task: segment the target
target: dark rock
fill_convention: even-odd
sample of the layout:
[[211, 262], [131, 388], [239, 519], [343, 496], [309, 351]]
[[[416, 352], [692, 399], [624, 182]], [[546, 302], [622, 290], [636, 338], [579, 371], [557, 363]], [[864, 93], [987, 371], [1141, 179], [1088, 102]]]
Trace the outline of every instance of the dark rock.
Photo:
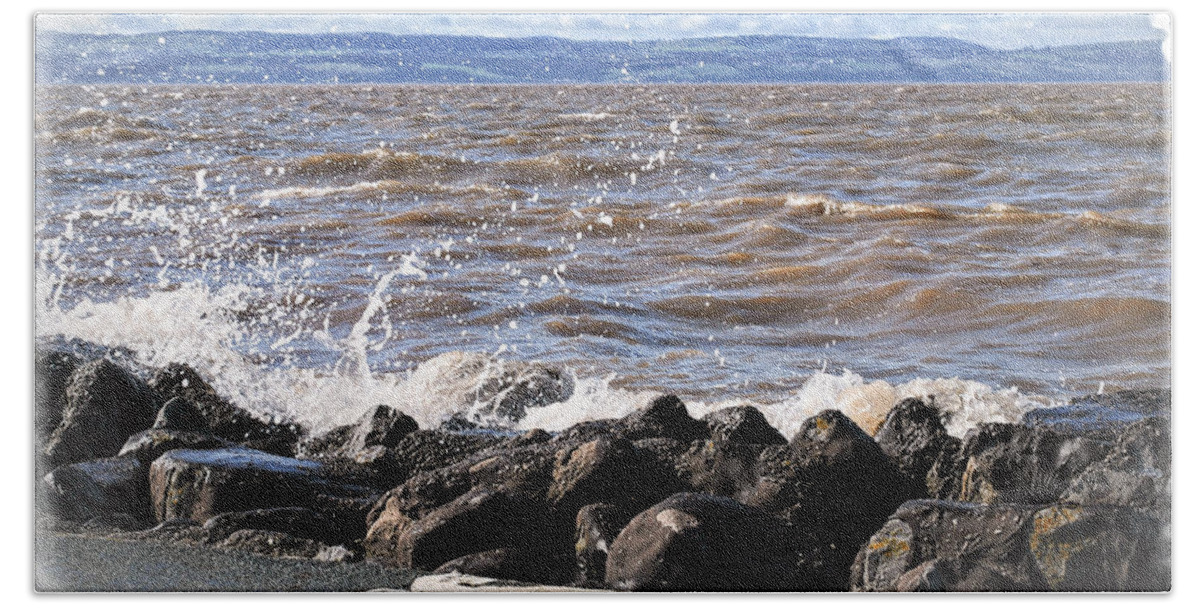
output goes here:
[[129, 436], [152, 425], [158, 406], [158, 398], [146, 384], [110, 361], [99, 359], [79, 366], [71, 375], [64, 393], [65, 404], [60, 422], [51, 435], [45, 449], [49, 462], [54, 466], [108, 457], [116, 455]]
[[571, 426], [558, 434], [558, 441], [567, 444], [576, 445], [604, 437], [614, 436], [618, 430], [620, 421], [615, 419], [604, 419], [602, 420], [590, 420], [581, 422]]
[[1144, 419], [1128, 426], [1121, 435], [1113, 448], [1104, 459], [1090, 464], [1070, 481], [1060, 499], [1066, 502], [1093, 505], [1127, 505], [1151, 509], [1168, 518], [1171, 510], [1171, 432], [1169, 419], [1155, 417]]
[[516, 448], [546, 443], [554, 439], [554, 436], [544, 430], [539, 428], [534, 428], [520, 435], [507, 440], [504, 445], [508, 448]]
[[119, 456], [133, 455], [143, 463], [148, 465], [167, 451], [184, 448], [202, 449], [231, 448], [235, 445], [228, 441], [206, 433], [152, 428], [129, 437], [125, 444], [118, 453]]
[[562, 369], [544, 364], [502, 360], [480, 353], [448, 352], [423, 363], [413, 372], [412, 381], [451, 403], [451, 410], [463, 413], [460, 420], [466, 423], [488, 427], [503, 427], [525, 417], [526, 410], [563, 401], [570, 397], [574, 389], [572, 376]]
[[159, 411], [153, 424], [152, 428], [207, 433], [211, 430], [207, 422], [196, 407], [190, 402], [180, 397], [175, 397], [168, 400]]
[[242, 529], [233, 533], [215, 546], [274, 557], [281, 557], [311, 559], [315, 558], [325, 547], [322, 543], [308, 538], [296, 537], [286, 533], [277, 531]]
[[1162, 591], [1170, 588], [1170, 552], [1169, 527], [1156, 517], [1132, 508], [1103, 506], [1093, 507], [1069, 506], [979, 505], [920, 499], [904, 504], [860, 550], [852, 570], [851, 588], [860, 591], [904, 591], [921, 590], [966, 591]]
[[1030, 507], [1009, 505], [973, 505], [932, 500], [915, 500], [906, 503], [864, 544], [856, 557], [851, 573], [851, 591], [895, 591], [899, 580], [907, 573], [928, 561], [941, 560], [936, 572], [925, 576], [935, 578], [942, 589], [957, 591], [999, 591], [1004, 590], [1043, 591], [1049, 589], [1030, 551], [1028, 542], [1034, 511]]
[[660, 461], [623, 438], [609, 439], [604, 437], [558, 453], [553, 472], [553, 480], [545, 496], [562, 523], [573, 529], [578, 511], [586, 505], [601, 502], [612, 504], [630, 514], [636, 513], [683, 489], [678, 483], [672, 469], [662, 466]]
[[708, 424], [691, 417], [682, 401], [674, 395], [663, 395], [652, 400], [650, 404], [622, 418], [617, 424], [619, 434], [626, 439], [635, 440], [656, 437], [664, 437], [678, 440], [687, 444], [698, 439], [708, 438], [709, 434]]
[[920, 399], [909, 398], [901, 401], [892, 408], [875, 437], [883, 452], [893, 459], [900, 471], [910, 482], [914, 489], [912, 496], [917, 497], [928, 494], [926, 479], [949, 436], [942, 422], [940, 410]]
[[402, 498], [392, 493], [384, 495], [372, 510], [367, 519], [368, 528], [363, 543], [366, 560], [373, 561], [400, 568], [398, 548], [399, 538], [407, 527], [414, 523], [415, 519], [409, 516], [402, 507]]
[[435, 574], [459, 573], [498, 579], [522, 581], [556, 585], [563, 584], [571, 580], [571, 556], [548, 554], [529, 550], [504, 547], [463, 556], [445, 563], [435, 570]]
[[546, 517], [539, 504], [526, 498], [489, 488], [476, 488], [404, 528], [397, 540], [397, 563], [402, 567], [432, 570], [458, 557], [490, 550], [508, 547], [536, 550], [536, 546], [544, 542], [542, 534]]
[[160, 523], [148, 529], [128, 533], [123, 537], [136, 540], [153, 540], [190, 546], [197, 546], [203, 543], [207, 537], [207, 533], [199, 523], [188, 519], [172, 519]]
[[576, 519], [576, 531], [575, 554], [578, 571], [575, 583], [587, 587], [598, 588], [604, 585], [606, 566], [609, 549], [622, 529], [630, 521], [625, 511], [613, 505], [604, 503], [597, 503], [586, 506], [579, 510]]
[[51, 507], [58, 516], [70, 520], [82, 521], [109, 514], [124, 513], [141, 522], [151, 522], [149, 487], [147, 481], [147, 466], [133, 456], [122, 456], [65, 465], [56, 469], [46, 476], [45, 481], [51, 489]]
[[1169, 390], [1161, 389], [1126, 390], [1073, 398], [1066, 406], [1036, 409], [1024, 414], [1022, 424], [1050, 429], [1060, 433], [1074, 435], [1089, 434], [1110, 437], [1124, 427], [1148, 417], [1170, 417], [1171, 395]]
[[950, 500], [955, 500], [961, 494], [963, 473], [965, 469], [966, 460], [962, 453], [963, 449], [962, 439], [951, 436], [944, 441], [925, 477], [927, 495], [931, 498]]
[[417, 422], [404, 413], [384, 405], [379, 405], [368, 410], [353, 424], [340, 426], [317, 438], [303, 442], [298, 453], [306, 457], [351, 457], [362, 450], [372, 447], [394, 448], [405, 435], [418, 430]]
[[418, 430], [403, 436], [390, 452], [391, 458], [395, 463], [397, 484], [420, 472], [431, 471], [454, 464], [467, 459], [471, 456], [502, 443], [505, 438], [487, 434], [461, 434], [431, 430]]
[[[327, 478], [321, 463], [282, 457], [244, 448], [208, 450], [179, 449], [168, 451], [151, 464], [149, 478], [155, 518], [161, 521], [183, 517], [203, 522], [221, 513], [290, 506], [302, 506], [320, 509], [361, 511], [363, 517], [376, 498], [370, 488], [339, 483], [336, 479]], [[339, 503], [340, 498], [348, 499], [349, 503]]]
[[1112, 446], [1108, 443], [1088, 437], [1062, 434], [1047, 428], [1001, 423], [987, 423], [973, 429], [964, 440], [963, 454], [965, 462], [959, 501], [982, 503], [1020, 503], [1033, 504], [1054, 502], [1066, 489], [1071, 480], [1092, 463], [1104, 458]]
[[787, 440], [780, 432], [770, 425], [759, 410], [750, 406], [737, 406], [725, 408], [711, 413], [701, 419], [709, 427], [711, 440], [718, 442], [733, 442], [751, 444], [787, 444]]
[[69, 351], [49, 349], [36, 349], [35, 354], [35, 432], [40, 441], [45, 441], [61, 421], [65, 398], [65, 393], [69, 380], [75, 369], [85, 362], [82, 358]]
[[756, 469], [758, 460], [767, 445], [725, 441], [701, 440], [692, 443], [689, 450], [678, 458], [677, 471], [691, 489], [705, 493], [736, 498], [751, 490], [756, 485], [758, 478]]
[[204, 523], [203, 527], [207, 534], [207, 543], [219, 543], [238, 530], [259, 530], [283, 532], [296, 537], [311, 539], [330, 545], [335, 545], [353, 540], [340, 533], [341, 525], [310, 509], [302, 507], [281, 507], [276, 508], [226, 513], [214, 516]]
[[269, 453], [291, 453], [290, 447], [286, 450], [282, 449], [282, 445], [290, 446], [296, 443], [300, 435], [300, 428], [293, 423], [276, 421], [268, 422], [253, 414], [232, 404], [217, 393], [194, 369], [184, 364], [172, 363], [154, 375], [150, 383], [164, 399], [179, 397], [194, 405], [215, 435], [238, 443], [253, 442], [257, 448], [266, 447]]
[[637, 515], [620, 533], [611, 546], [606, 565], [606, 584], [611, 588], [636, 591], [778, 591], [796, 588], [795, 555], [782, 524], [760, 511], [727, 498], [695, 493], [682, 493], [673, 496]]
[[808, 586], [843, 591], [857, 550], [888, 518], [898, 506], [911, 497], [912, 487], [875, 441], [838, 410], [827, 410], [805, 421], [787, 448], [770, 447], [763, 452], [758, 465], [759, 480], [746, 499], [747, 504], [782, 514], [791, 525], [803, 554], [799, 568]]

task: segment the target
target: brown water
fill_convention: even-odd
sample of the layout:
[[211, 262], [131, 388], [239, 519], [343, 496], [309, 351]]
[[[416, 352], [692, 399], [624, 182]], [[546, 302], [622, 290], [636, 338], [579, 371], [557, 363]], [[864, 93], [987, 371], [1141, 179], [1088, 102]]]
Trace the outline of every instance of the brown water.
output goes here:
[[816, 371], [848, 369], [868, 380], [959, 378], [1051, 396], [1110, 388], [1170, 385], [1170, 109], [1163, 85], [591, 86], [273, 86], [41, 87], [36, 94], [36, 245], [38, 249], [39, 332], [123, 344], [154, 358], [211, 361], [211, 373], [235, 376], [224, 348], [253, 369], [303, 371], [307, 378], [395, 375], [449, 350], [467, 350], [565, 364], [580, 378], [603, 378], [609, 390], [671, 390], [696, 400], [771, 403], [790, 398]]

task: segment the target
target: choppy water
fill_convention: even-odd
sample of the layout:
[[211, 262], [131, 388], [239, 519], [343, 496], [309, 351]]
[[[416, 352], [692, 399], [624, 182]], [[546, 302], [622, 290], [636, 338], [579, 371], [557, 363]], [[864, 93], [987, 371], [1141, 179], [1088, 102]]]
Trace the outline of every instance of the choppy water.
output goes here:
[[376, 402], [400, 404], [428, 424], [449, 408], [406, 373], [439, 354], [460, 350], [566, 365], [577, 377], [576, 397], [533, 415], [522, 424], [556, 428], [588, 416], [619, 415], [651, 391], [677, 391], [698, 412], [735, 401], [761, 404], [777, 427], [791, 428], [820, 406], [878, 409], [899, 395], [932, 393], [974, 408], [971, 419], [1008, 419], [1024, 407], [1095, 389], [1162, 387], [1170, 383], [1170, 113], [1163, 85], [806, 86], [265, 86], [39, 87], [36, 100], [37, 332], [130, 347], [151, 364], [188, 360], [244, 405], [328, 424], [344, 421]]

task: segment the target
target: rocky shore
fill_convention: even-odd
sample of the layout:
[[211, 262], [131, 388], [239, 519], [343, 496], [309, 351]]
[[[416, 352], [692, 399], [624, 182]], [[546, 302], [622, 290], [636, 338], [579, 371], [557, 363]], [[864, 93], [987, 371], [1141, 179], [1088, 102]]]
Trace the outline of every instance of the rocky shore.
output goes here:
[[[153, 545], [165, 553], [221, 549], [251, 560], [267, 556], [308, 564], [340, 565], [410, 584], [408, 573], [452, 573], [562, 587], [644, 591], [1166, 591], [1171, 587], [1171, 474], [1170, 393], [1157, 389], [1078, 397], [1067, 406], [1031, 411], [1021, 423], [983, 423], [961, 439], [947, 433], [939, 410], [929, 398], [899, 401], [878, 428], [865, 429], [836, 409], [808, 418], [794, 437], [783, 437], [754, 407], [730, 407], [696, 419], [674, 395], [661, 395], [624, 418], [583, 422], [557, 433], [480, 428], [470, 420], [453, 417], [437, 428], [422, 428], [404, 412], [382, 403], [353, 423], [318, 434], [294, 422], [262, 419], [220, 395], [206, 379], [184, 363], [153, 370], [140, 369], [120, 354], [90, 344], [39, 344], [35, 396], [37, 588], [68, 591], [52, 575], [64, 560], [85, 559], [71, 547], [98, 537]], [[538, 374], [507, 374], [491, 386], [513, 412], [534, 406], [544, 394]], [[113, 589], [155, 590], [158, 583], [131, 574]], [[227, 588], [274, 590], [278, 582], [245, 580]], [[369, 588], [368, 583], [348, 582], [338, 590]]]

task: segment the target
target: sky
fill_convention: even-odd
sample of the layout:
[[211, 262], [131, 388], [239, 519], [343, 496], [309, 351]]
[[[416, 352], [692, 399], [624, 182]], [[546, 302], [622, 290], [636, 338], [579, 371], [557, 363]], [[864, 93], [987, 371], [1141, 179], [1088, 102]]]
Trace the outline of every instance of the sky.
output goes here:
[[37, 28], [80, 33], [142, 33], [191, 29], [246, 30], [298, 33], [341, 32], [380, 32], [396, 34], [443, 34], [503, 37], [552, 36], [584, 40], [631, 40], [760, 34], [777, 34], [853, 38], [893, 38], [903, 36], [947, 36], [1002, 49], [1130, 40], [1165, 40], [1171, 19], [1164, 13], [1070, 12], [1040, 13], [664, 13], [273, 13], [105, 13], [39, 14]]

